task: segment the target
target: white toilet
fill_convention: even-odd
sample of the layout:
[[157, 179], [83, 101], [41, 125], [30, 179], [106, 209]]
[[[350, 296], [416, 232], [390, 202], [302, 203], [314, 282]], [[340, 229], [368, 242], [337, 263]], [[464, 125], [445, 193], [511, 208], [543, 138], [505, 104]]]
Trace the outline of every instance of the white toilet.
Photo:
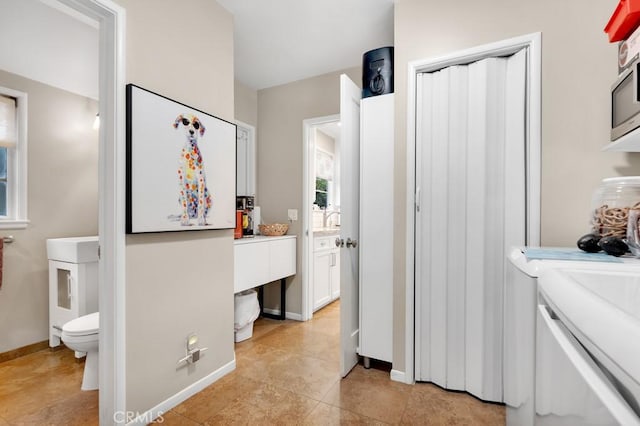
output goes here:
[[64, 324], [62, 328], [61, 339], [68, 348], [78, 352], [87, 352], [81, 389], [84, 390], [98, 390], [98, 360], [99, 348], [98, 344], [99, 338], [99, 312], [95, 312], [72, 320]]

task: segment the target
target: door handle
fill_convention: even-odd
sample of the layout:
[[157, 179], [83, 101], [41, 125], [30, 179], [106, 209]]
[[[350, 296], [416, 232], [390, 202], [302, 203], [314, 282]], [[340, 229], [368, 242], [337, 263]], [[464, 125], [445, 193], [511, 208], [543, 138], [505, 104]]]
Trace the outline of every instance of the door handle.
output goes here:
[[357, 240], [351, 240], [351, 238], [347, 238], [346, 245], [347, 247], [351, 247], [356, 248], [358, 243]]
[[344, 247], [344, 240], [338, 237], [337, 237], [335, 241], [336, 248], [337, 247]]

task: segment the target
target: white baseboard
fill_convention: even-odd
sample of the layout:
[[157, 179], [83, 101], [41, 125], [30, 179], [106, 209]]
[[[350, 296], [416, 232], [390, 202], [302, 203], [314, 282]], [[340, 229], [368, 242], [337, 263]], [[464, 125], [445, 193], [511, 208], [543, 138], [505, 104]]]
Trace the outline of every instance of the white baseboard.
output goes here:
[[224, 365], [210, 374], [190, 385], [144, 413], [139, 414], [130, 422], [126, 425], [146, 425], [148, 424], [181, 403], [220, 379], [229, 373], [236, 369], [235, 353], [234, 358], [231, 362]]
[[[290, 319], [298, 321], [303, 321], [302, 316], [301, 314], [290, 312], [285, 312], [287, 313], [285, 315], [286, 319]], [[265, 308], [262, 310], [266, 313], [274, 315], [280, 315], [280, 309], [275, 309]]]
[[391, 380], [398, 382], [410, 384], [413, 384], [413, 382], [408, 382], [406, 373], [402, 371], [392, 369], [390, 375]]

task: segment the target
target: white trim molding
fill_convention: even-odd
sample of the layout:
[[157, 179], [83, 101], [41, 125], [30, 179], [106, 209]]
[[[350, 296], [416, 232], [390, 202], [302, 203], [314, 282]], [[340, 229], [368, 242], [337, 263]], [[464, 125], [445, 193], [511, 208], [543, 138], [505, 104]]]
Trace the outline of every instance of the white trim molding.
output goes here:
[[15, 147], [7, 148], [7, 176], [8, 180], [6, 198], [7, 196], [7, 216], [0, 219], [0, 229], [25, 229], [30, 222], [27, 217], [28, 183], [28, 96], [29, 94], [0, 86], [0, 94], [8, 96], [16, 99], [16, 105], [17, 137]]
[[[312, 207], [315, 195], [311, 190], [311, 183], [310, 174], [315, 173], [314, 168], [314, 158], [313, 153], [315, 149], [315, 138], [312, 138], [311, 127], [334, 122], [340, 122], [340, 114], [326, 116], [313, 118], [303, 120], [303, 186], [302, 219], [302, 312], [300, 320], [305, 321], [310, 320], [313, 316], [313, 293], [311, 287], [311, 283], [313, 275], [313, 232]], [[286, 312], [287, 318], [290, 313]]]
[[[407, 108], [407, 173], [406, 177], [407, 193], [406, 217], [405, 312], [405, 362], [404, 383], [411, 383], [415, 381], [415, 275], [415, 211], [419, 194], [416, 194], [416, 106], [417, 75], [422, 73], [436, 71], [450, 66], [471, 63], [485, 58], [510, 55], [526, 48], [528, 52], [527, 69], [527, 162], [526, 180], [527, 188], [527, 210], [528, 222], [526, 232], [527, 245], [536, 246], [540, 244], [540, 176], [541, 122], [541, 51], [542, 35], [538, 32], [460, 51], [434, 58], [409, 62], [408, 67]], [[402, 377], [401, 372], [391, 375], [398, 378]]]
[[407, 380], [406, 373], [402, 371], [392, 369], [390, 373], [390, 376], [391, 380], [402, 383], [407, 383], [411, 385], [412, 381], [408, 382]]
[[98, 224], [100, 252], [99, 271], [99, 283], [108, 283], [99, 287], [100, 336], [99, 383], [99, 424], [124, 424], [125, 420], [114, 421], [114, 413], [126, 411], [126, 352], [125, 255], [125, 113], [126, 106], [125, 97], [125, 41], [126, 19], [125, 9], [111, 0], [57, 0], [62, 4], [99, 23], [99, 107], [101, 122], [99, 133], [99, 220]]

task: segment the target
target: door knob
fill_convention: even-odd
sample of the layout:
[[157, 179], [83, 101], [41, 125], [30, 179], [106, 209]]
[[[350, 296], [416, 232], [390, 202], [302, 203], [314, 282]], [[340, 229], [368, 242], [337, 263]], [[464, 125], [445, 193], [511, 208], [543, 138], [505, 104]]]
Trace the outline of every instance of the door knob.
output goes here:
[[337, 237], [335, 241], [336, 248], [337, 247], [344, 247], [344, 240], [338, 237]]
[[351, 247], [356, 248], [358, 243], [357, 240], [351, 240], [351, 238], [347, 238], [346, 245], [347, 247]]

